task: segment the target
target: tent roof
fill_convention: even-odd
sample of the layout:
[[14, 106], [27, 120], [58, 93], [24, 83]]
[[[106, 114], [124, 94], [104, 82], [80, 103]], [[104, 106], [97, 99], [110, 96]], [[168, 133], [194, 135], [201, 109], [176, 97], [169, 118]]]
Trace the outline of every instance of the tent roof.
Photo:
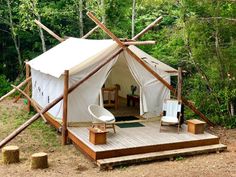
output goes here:
[[[27, 63], [34, 69], [38, 70], [43, 73], [51, 75], [58, 78], [63, 74], [65, 70], [70, 70], [70, 75], [74, 74], [80, 70], [91, 65], [105, 57], [109, 56], [120, 47], [112, 40], [98, 40], [86, 39], [72, 38], [68, 38], [68, 39], [52, 48], [46, 52], [42, 54]], [[138, 48], [134, 46], [129, 46], [129, 48], [141, 58], [145, 61], [152, 65], [152, 64], [162, 70], [167, 71], [176, 71], [175, 69], [159, 61]]]

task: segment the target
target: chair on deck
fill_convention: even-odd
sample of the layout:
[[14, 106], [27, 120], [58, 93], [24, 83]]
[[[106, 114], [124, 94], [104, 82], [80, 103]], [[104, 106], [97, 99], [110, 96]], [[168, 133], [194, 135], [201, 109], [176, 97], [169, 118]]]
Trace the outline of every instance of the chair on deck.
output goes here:
[[114, 132], [115, 133], [116, 133], [115, 128], [115, 124], [114, 126], [115, 120], [115, 118], [113, 114], [106, 109], [100, 106], [92, 104], [93, 105], [89, 105], [88, 108], [89, 113], [93, 116], [94, 119], [92, 127], [95, 127], [97, 125], [102, 125], [102, 126], [106, 131], [106, 128], [113, 128]]
[[170, 125], [178, 125], [178, 132], [179, 134], [179, 129], [181, 125], [180, 126], [181, 120], [180, 122], [181, 112], [181, 105], [178, 100], [173, 100], [169, 99], [168, 101], [167, 99], [165, 103], [164, 101], [163, 108], [163, 116], [161, 117], [160, 128], [160, 132], [161, 130], [162, 123], [164, 123]]

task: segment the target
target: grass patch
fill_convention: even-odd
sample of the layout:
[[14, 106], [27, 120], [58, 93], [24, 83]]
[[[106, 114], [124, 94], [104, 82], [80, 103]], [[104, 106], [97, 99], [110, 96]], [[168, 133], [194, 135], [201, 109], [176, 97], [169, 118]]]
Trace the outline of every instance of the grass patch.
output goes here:
[[[40, 147], [38, 146], [49, 147], [56, 147], [60, 145], [60, 141], [58, 140], [58, 136], [54, 128], [47, 124], [40, 118], [34, 122], [24, 131], [25, 133], [24, 138], [21, 138], [17, 141], [20, 143], [27, 143], [28, 140], [32, 141], [32, 149], [34, 145], [35, 146]], [[13, 105], [11, 105], [7, 107], [1, 106], [0, 111], [1, 114], [0, 119], [0, 127], [4, 133], [0, 137], [3, 138], [8, 135], [14, 130], [20, 126], [29, 119], [35, 114], [34, 110], [29, 113], [26, 111], [21, 108], [23, 107], [17, 107]]]
[[180, 161], [185, 159], [185, 158], [181, 156], [177, 156], [175, 159], [176, 161]]

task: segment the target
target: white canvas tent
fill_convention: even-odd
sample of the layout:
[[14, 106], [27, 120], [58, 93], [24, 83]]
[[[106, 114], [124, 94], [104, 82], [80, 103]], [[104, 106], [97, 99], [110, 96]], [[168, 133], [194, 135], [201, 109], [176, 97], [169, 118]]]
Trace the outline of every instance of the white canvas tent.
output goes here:
[[[69, 70], [69, 86], [70, 86], [86, 77], [94, 68], [121, 48], [112, 40], [91, 40], [85, 39], [69, 38], [41, 55], [30, 61], [27, 63], [31, 66], [32, 82], [32, 97], [41, 107], [45, 107], [47, 105], [63, 93], [63, 82], [64, 78], [63, 74], [65, 70]], [[159, 115], [162, 109], [162, 104], [164, 99], [169, 98], [171, 92], [164, 85], [151, 74], [140, 64], [124, 51], [122, 51], [116, 58], [108, 63], [71, 93], [69, 94], [68, 109], [68, 122], [87, 122], [92, 120], [87, 109], [88, 105], [93, 104], [102, 104], [102, 100], [100, 92], [102, 87], [105, 82], [109, 84], [119, 84], [121, 87], [121, 96], [125, 96], [128, 92], [131, 85], [135, 83], [139, 85], [140, 99], [140, 114], [147, 117]], [[151, 69], [157, 73], [170, 84], [170, 74], [177, 70], [157, 60], [135, 46], [129, 46], [129, 49], [137, 55], [148, 64]], [[61, 101], [50, 109], [49, 113], [59, 120], [62, 119], [63, 107], [63, 101]]]

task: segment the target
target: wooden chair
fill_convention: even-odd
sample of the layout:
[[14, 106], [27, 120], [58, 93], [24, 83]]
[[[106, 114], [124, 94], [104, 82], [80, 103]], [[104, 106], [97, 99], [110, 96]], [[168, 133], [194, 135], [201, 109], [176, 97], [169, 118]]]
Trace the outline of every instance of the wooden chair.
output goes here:
[[113, 107], [117, 110], [119, 106], [119, 99], [118, 92], [120, 89], [119, 85], [115, 85], [114, 87], [104, 88], [102, 88], [102, 92], [104, 103], [104, 107]]
[[181, 105], [178, 100], [174, 100], [170, 99], [171, 100], [166, 100], [163, 105], [163, 116], [161, 118], [160, 126], [160, 130], [161, 132], [161, 127], [163, 123], [165, 123], [169, 125], [178, 125], [178, 132], [179, 134], [179, 130], [181, 125], [180, 116], [181, 118]]
[[108, 128], [113, 128], [114, 133], [116, 133], [115, 128], [115, 124], [114, 126], [115, 120], [115, 118], [113, 114], [106, 109], [100, 106], [92, 104], [93, 105], [89, 105], [88, 108], [89, 113], [93, 116], [94, 119], [92, 123], [93, 123], [92, 127], [93, 127], [97, 126], [104, 130], [106, 130]]

